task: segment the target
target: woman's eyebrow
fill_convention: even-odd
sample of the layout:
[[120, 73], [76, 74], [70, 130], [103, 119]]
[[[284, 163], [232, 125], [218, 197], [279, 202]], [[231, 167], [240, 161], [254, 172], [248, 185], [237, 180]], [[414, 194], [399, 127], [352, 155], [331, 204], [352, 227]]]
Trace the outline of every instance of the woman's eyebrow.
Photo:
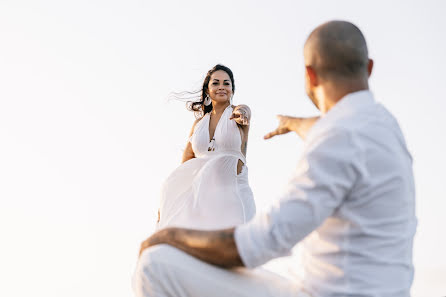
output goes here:
[[[213, 81], [219, 81], [219, 79], [214, 78]], [[228, 81], [229, 82], [231, 80], [227, 79], [223, 81]]]

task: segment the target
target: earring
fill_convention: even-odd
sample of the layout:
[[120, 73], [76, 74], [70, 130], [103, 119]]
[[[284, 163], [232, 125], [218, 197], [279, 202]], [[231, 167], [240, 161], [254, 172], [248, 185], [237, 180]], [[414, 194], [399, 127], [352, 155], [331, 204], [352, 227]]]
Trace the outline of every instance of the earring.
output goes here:
[[207, 95], [203, 102], [203, 103], [205, 106], [209, 106], [212, 102], [209, 96], [210, 95]]
[[230, 99], [230, 105], [234, 104], [233, 103], [233, 94]]

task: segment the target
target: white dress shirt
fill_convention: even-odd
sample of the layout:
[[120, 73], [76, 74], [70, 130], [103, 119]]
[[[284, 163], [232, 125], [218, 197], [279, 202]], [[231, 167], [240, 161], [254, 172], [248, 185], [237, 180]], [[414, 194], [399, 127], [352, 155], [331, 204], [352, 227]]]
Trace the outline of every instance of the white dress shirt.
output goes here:
[[409, 297], [413, 276], [412, 253], [413, 239], [417, 223], [415, 215], [415, 197], [411, 155], [407, 150], [404, 138], [394, 117], [380, 104], [375, 101], [371, 92], [361, 91], [346, 95], [312, 127], [306, 139], [304, 153], [285, 192], [266, 212], [260, 213], [251, 221], [236, 228], [235, 237], [238, 250], [244, 264], [251, 269], [274, 258], [289, 255], [291, 250], [298, 242], [302, 242], [302, 269], [304, 273], [302, 284], [305, 290], [316, 297], [345, 297], [350, 296], [373, 297]]

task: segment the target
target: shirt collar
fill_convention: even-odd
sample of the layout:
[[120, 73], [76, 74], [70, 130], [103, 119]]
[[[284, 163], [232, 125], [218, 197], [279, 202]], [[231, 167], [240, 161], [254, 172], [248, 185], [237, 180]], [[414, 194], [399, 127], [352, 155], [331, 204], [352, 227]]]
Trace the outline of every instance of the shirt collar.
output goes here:
[[318, 134], [317, 131], [321, 131], [327, 128], [332, 126], [336, 121], [345, 116], [356, 112], [370, 105], [375, 103], [374, 97], [371, 91], [367, 90], [362, 90], [356, 92], [350, 93], [346, 95], [342, 98], [325, 114], [321, 116], [320, 120], [318, 120], [309, 132], [309, 137], [311, 133], [311, 135]]
[[350, 93], [341, 98], [325, 115], [321, 116], [325, 118], [328, 117], [334, 117], [338, 115], [338, 114], [342, 114], [349, 113], [353, 111], [357, 111], [375, 102], [372, 92], [368, 90], [363, 90], [351, 93]]

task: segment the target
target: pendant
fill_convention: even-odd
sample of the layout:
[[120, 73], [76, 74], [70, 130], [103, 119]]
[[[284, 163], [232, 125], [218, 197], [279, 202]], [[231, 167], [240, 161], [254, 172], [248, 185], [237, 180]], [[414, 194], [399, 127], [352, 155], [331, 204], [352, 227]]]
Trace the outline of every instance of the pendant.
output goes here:
[[211, 138], [213, 139], [209, 142], [208, 151], [215, 151], [215, 138]]

